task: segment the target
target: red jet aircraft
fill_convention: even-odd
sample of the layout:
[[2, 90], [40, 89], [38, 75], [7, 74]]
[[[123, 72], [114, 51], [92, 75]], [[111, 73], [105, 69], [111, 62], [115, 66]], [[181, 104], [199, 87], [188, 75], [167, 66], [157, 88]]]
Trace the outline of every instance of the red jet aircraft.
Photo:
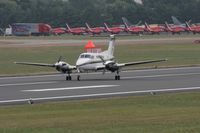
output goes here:
[[172, 25], [170, 26], [166, 21], [165, 23], [166, 27], [166, 31], [170, 32], [174, 35], [175, 34], [180, 34], [181, 32], [185, 32], [186, 30], [187, 29], [183, 26], [177, 25]]
[[97, 34], [98, 35], [104, 32], [105, 30], [105, 28], [103, 27], [95, 27], [91, 28], [88, 24], [89, 23], [85, 23], [87, 28], [87, 32], [88, 32], [94, 35]]
[[67, 27], [69, 32], [73, 34], [74, 35], [84, 35], [82, 34], [86, 33], [86, 28], [84, 27], [82, 27], [70, 28], [68, 24], [66, 24]]
[[120, 27], [113, 27], [109, 28], [107, 24], [105, 22], [104, 24], [106, 28], [106, 31], [111, 33], [112, 34], [118, 34], [123, 31], [124, 31], [124, 28]]
[[150, 27], [145, 21], [145, 31], [148, 32], [152, 33], [153, 34], [159, 34], [159, 33], [164, 31], [164, 27], [162, 26], [158, 26]]
[[125, 31], [129, 32], [133, 34], [141, 34], [146, 30], [141, 26], [128, 26], [127, 23], [124, 22], [125, 26]]
[[51, 32], [51, 33], [55, 35], [59, 35], [67, 33], [66, 28], [58, 27], [60, 28], [53, 28]]
[[189, 22], [186, 22], [186, 26], [188, 31], [193, 32], [193, 34], [200, 33], [200, 26], [194, 26], [196, 25], [191, 26], [187, 23]]

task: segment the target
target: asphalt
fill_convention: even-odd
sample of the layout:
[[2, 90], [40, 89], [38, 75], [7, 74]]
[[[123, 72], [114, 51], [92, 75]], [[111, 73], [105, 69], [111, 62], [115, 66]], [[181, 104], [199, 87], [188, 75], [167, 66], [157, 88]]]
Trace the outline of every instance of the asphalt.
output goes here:
[[69, 100], [86, 99], [108, 97], [122, 96], [133, 95], [153, 95], [163, 93], [175, 92], [196, 91], [200, 91], [200, 67], [189, 67], [185, 68], [156, 69], [140, 70], [120, 72], [121, 80], [114, 80], [115, 73], [108, 73], [104, 75], [100, 73], [81, 74], [81, 81], [76, 81], [76, 75], [72, 75], [72, 81], [65, 81], [65, 75], [61, 74], [51, 75], [27, 76], [23, 77], [6, 77], [0, 78], [0, 105], [15, 104], [26, 104], [31, 102], [35, 103], [51, 101]]

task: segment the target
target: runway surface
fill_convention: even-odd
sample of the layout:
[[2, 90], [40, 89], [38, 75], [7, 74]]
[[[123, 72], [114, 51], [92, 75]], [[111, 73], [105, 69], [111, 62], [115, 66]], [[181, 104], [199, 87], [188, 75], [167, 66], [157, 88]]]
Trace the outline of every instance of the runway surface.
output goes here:
[[84, 99], [104, 97], [122, 96], [131, 95], [152, 94], [170, 92], [195, 91], [200, 91], [200, 67], [189, 67], [185, 68], [181, 68], [159, 69], [139, 70], [122, 72], [120, 74], [122, 79], [118, 81], [114, 80], [115, 73], [109, 73], [104, 75], [100, 73], [81, 74], [81, 81], [76, 81], [76, 75], [72, 75], [72, 81], [65, 81], [65, 75], [61, 74], [51, 75], [31, 76], [21, 77], [6, 77], [0, 78], [0, 105], [9, 104], [18, 104], [27, 103], [30, 99], [35, 103], [47, 101], [80, 99]]

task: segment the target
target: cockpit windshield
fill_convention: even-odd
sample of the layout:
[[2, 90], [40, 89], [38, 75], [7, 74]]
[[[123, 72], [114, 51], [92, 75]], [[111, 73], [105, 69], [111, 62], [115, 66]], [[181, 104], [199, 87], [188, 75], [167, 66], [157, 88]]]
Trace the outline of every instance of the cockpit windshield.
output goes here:
[[80, 57], [81, 58], [93, 59], [95, 57], [93, 55], [87, 54], [81, 54]]

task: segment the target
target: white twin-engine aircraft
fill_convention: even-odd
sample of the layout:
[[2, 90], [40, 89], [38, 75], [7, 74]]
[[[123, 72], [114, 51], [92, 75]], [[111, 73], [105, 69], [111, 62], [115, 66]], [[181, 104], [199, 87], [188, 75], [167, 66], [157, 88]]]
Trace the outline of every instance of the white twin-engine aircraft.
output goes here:
[[66, 79], [67, 80], [72, 80], [72, 79], [70, 74], [74, 72], [76, 70], [78, 74], [77, 76], [77, 80], [80, 80], [80, 73], [88, 72], [88, 71], [92, 72], [91, 71], [97, 72], [96, 71], [104, 70], [103, 71], [104, 74], [106, 70], [109, 71], [114, 72], [116, 73], [115, 78], [115, 80], [120, 80], [120, 76], [119, 73], [122, 67], [134, 65], [144, 64], [151, 63], [166, 61], [166, 59], [155, 60], [151, 60], [134, 62], [122, 63], [117, 63], [114, 59], [113, 53], [114, 54], [115, 37], [114, 35], [110, 35], [110, 39], [108, 49], [100, 53], [84, 53], [80, 54], [79, 58], [77, 59], [76, 66], [71, 65], [65, 62], [61, 61], [61, 56], [55, 64], [34, 63], [26, 62], [15, 62], [16, 64], [31, 65], [37, 66], [52, 67], [56, 68], [56, 70], [65, 74], [66, 73], [67, 74]]

